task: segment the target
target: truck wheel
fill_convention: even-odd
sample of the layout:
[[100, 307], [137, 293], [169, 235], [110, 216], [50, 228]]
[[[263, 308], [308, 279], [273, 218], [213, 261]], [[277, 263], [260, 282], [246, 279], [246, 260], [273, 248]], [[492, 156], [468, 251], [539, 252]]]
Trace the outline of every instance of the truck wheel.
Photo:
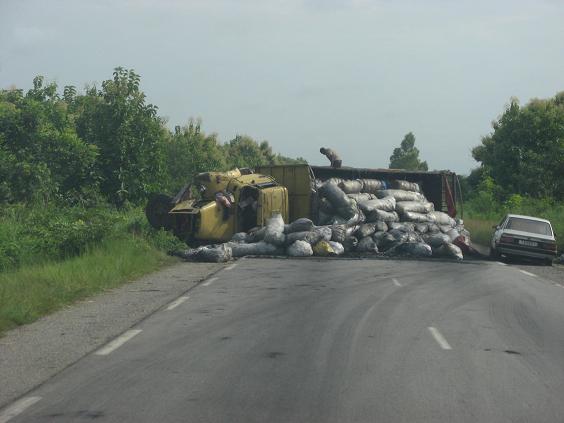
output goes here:
[[173, 218], [167, 213], [173, 208], [172, 197], [164, 194], [151, 194], [148, 202], [145, 208], [145, 213], [150, 225], [156, 229], [159, 229], [163, 228], [167, 230], [172, 229]]

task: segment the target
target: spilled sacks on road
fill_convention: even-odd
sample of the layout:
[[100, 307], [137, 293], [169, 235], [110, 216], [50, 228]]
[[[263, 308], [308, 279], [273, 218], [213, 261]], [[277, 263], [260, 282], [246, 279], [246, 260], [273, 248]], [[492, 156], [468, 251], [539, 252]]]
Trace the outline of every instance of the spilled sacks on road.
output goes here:
[[462, 219], [454, 219], [446, 213], [435, 210], [433, 204], [426, 199], [417, 183], [397, 180], [390, 183], [374, 179], [345, 180], [333, 178], [323, 182], [316, 180], [316, 188], [319, 195], [319, 209], [318, 224], [307, 218], [300, 218], [292, 222], [285, 222], [280, 214], [273, 215], [263, 227], [252, 228], [249, 232], [236, 233], [230, 242], [189, 249], [180, 254], [184, 259], [201, 261], [222, 262], [245, 256], [262, 256], [319, 257], [357, 255], [421, 257], [439, 257], [463, 260], [463, 252], [470, 252], [470, 234], [464, 227]]

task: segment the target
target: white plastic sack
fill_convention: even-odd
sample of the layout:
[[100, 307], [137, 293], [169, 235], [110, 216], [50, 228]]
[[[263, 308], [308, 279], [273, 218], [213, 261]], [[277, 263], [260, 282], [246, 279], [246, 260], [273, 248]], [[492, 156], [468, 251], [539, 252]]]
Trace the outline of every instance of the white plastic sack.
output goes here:
[[194, 260], [204, 262], [216, 262], [216, 263], [229, 261], [233, 257], [232, 252], [232, 248], [228, 245], [223, 244], [219, 245], [212, 245], [199, 247], [195, 249], [189, 249], [181, 256], [189, 260]]
[[370, 200], [378, 198], [374, 195], [376, 194], [368, 193], [358, 193], [356, 194], [347, 194], [348, 197], [358, 202]]
[[458, 260], [463, 260], [463, 254], [460, 248], [457, 246], [451, 243], [446, 243], [434, 250], [435, 254], [439, 256], [454, 258]]
[[346, 229], [347, 229], [345, 225], [334, 225], [331, 227], [332, 231], [332, 235], [331, 240], [337, 242], [341, 243], [345, 241], [346, 235]]
[[433, 234], [425, 234], [422, 236], [424, 241], [428, 244], [433, 248], [437, 248], [444, 244], [450, 243], [450, 238], [448, 235], [441, 233], [437, 233]]
[[394, 197], [387, 197], [385, 198], [368, 200], [362, 201], [358, 203], [359, 208], [366, 214], [367, 214], [375, 210], [392, 211], [396, 210], [396, 201]]
[[415, 231], [422, 234], [427, 233], [429, 229], [429, 225], [425, 223], [417, 223], [415, 226]]
[[366, 214], [366, 221], [369, 222], [381, 221], [388, 222], [398, 222], [399, 218], [398, 214], [394, 211], [389, 212], [377, 209], [372, 212]]
[[409, 242], [404, 244], [400, 248], [403, 253], [416, 257], [428, 257], [432, 256], [432, 248], [428, 244], [421, 242], [417, 242], [413, 243]]
[[362, 191], [361, 192], [374, 194], [379, 190], [385, 189], [387, 188], [386, 183], [385, 181], [374, 179], [360, 179], [363, 185]]
[[449, 232], [452, 228], [450, 225], [439, 225], [439, 228], [440, 232], [445, 233], [445, 234]]
[[443, 212], [439, 211], [433, 211], [429, 213], [429, 214], [431, 221], [435, 223], [440, 226], [441, 225], [447, 225], [451, 227], [454, 227], [456, 223], [453, 218], [452, 218], [447, 214]]
[[422, 223], [426, 223], [430, 220], [427, 214], [420, 213], [416, 212], [408, 212], [410, 211], [403, 213], [403, 218], [411, 222]]
[[403, 180], [395, 180], [391, 182], [394, 189], [404, 190], [406, 191], [421, 192], [419, 184], [416, 183]]
[[434, 233], [438, 233], [440, 232], [440, 228], [436, 224], [432, 223], [428, 223], [430, 224], [427, 224], [428, 230], [427, 232], [432, 234]]
[[453, 241], [460, 236], [460, 235], [459, 231], [453, 228], [447, 232], [446, 231], [446, 235], [448, 235], [452, 243], [452, 241]]
[[389, 224], [389, 228], [390, 230], [395, 229], [405, 232], [411, 232], [415, 230], [415, 223], [411, 222], [393, 222]]
[[363, 185], [361, 181], [357, 180], [344, 180], [338, 184], [339, 188], [340, 188], [347, 194], [349, 194], [360, 193], [363, 187]]
[[316, 228], [312, 231], [318, 233], [320, 236], [321, 240], [329, 241], [333, 238], [332, 237], [333, 232], [331, 227], [329, 226], [320, 226]]
[[375, 232], [376, 232], [376, 223], [365, 223], [361, 225], [360, 225], [358, 231], [357, 229], [356, 234], [360, 239], [370, 236]]
[[396, 204], [396, 209], [401, 215], [407, 212], [428, 213], [434, 211], [434, 207], [433, 203], [425, 201], [398, 201]]
[[286, 235], [286, 245], [290, 245], [299, 240], [307, 242], [311, 244], [317, 243], [321, 238], [321, 234], [317, 232], [313, 231], [301, 231], [299, 232], [294, 232]]
[[395, 198], [396, 201], [426, 201], [425, 197], [421, 194], [416, 192], [410, 191], [401, 190], [393, 189], [386, 190], [381, 190], [376, 193], [379, 198], [383, 198], [391, 196]]
[[265, 233], [264, 237], [264, 241], [267, 243], [278, 246], [283, 245], [285, 241], [284, 228], [284, 222], [282, 217], [280, 213], [275, 213], [271, 218], [267, 220]]
[[326, 182], [322, 186], [318, 191], [321, 196], [327, 198], [327, 199], [335, 209], [346, 209], [351, 207], [353, 201], [340, 189], [338, 185], [334, 183]]
[[287, 254], [292, 257], [305, 257], [313, 255], [313, 251], [311, 245], [305, 241], [298, 240], [287, 247]]

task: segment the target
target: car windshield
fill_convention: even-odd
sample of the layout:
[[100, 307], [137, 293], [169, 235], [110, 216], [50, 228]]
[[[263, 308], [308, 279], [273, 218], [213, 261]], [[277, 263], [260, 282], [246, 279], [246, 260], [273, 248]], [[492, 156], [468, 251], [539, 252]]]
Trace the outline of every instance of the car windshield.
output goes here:
[[538, 221], [529, 219], [512, 217], [509, 220], [507, 224], [506, 229], [510, 229], [515, 230], [532, 233], [551, 236], [552, 232], [550, 225], [546, 222]]

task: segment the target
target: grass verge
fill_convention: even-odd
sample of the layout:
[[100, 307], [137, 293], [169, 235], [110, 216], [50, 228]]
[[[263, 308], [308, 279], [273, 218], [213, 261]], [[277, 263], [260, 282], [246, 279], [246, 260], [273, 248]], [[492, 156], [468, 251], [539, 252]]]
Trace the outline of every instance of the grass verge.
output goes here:
[[82, 255], [64, 261], [27, 266], [10, 272], [0, 273], [0, 335], [5, 331], [19, 325], [30, 323], [44, 315], [76, 301], [109, 288], [117, 287], [125, 282], [157, 269], [167, 263], [175, 261], [141, 237], [128, 236], [120, 238], [108, 240], [97, 246], [89, 249]]
[[499, 223], [492, 219], [465, 218], [464, 223], [465, 228], [469, 230], [472, 242], [485, 246], [489, 246], [490, 240], [494, 231], [491, 227]]

